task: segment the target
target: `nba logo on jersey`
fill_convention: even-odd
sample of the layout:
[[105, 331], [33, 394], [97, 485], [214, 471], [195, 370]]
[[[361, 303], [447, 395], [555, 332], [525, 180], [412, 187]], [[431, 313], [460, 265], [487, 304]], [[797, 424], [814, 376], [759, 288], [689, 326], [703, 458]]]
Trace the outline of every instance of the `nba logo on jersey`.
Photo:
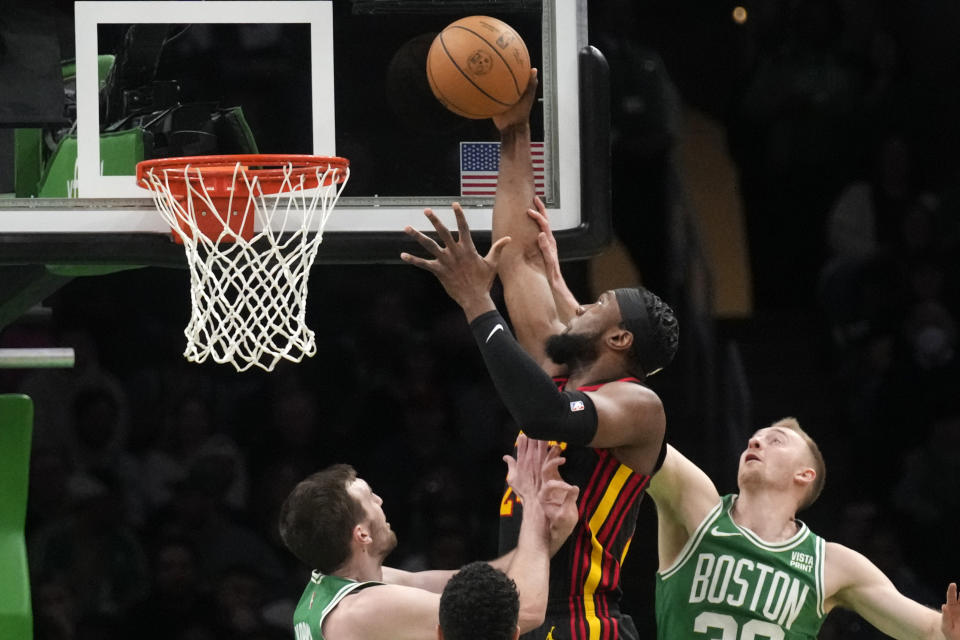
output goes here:
[[570, 412], [576, 412], [584, 410], [585, 407], [583, 401], [579, 400], [570, 402]]

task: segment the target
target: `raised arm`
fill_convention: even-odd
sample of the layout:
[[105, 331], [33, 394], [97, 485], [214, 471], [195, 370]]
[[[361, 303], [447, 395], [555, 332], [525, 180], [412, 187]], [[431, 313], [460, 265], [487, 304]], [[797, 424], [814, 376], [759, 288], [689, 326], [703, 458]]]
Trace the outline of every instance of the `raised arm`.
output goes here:
[[[525, 504], [517, 548], [489, 563], [514, 579], [520, 596], [519, 626], [523, 632], [536, 628], [544, 619], [549, 583], [549, 558], [570, 534], [577, 520], [576, 500], [577, 489], [561, 480], [557, 468], [564, 461], [556, 447], [551, 448], [545, 442], [529, 440], [521, 435], [516, 459], [505, 455], [508, 468], [508, 481]], [[418, 600], [416, 591], [438, 595], [456, 571], [436, 571], [408, 572], [384, 567], [383, 580], [391, 587], [403, 587], [389, 590], [379, 587], [360, 592], [350, 603], [357, 605], [356, 613], [366, 615], [370, 612], [358, 601], [370, 598], [386, 611], [393, 612], [393, 600], [422, 613], [424, 607], [429, 608], [433, 600], [425, 597]], [[377, 621], [363, 621], [365, 632], [375, 640], [380, 626]], [[402, 611], [393, 622], [382, 626], [388, 632], [394, 624], [408, 624]], [[354, 617], [348, 607], [345, 614], [338, 613], [338, 619]], [[414, 624], [414, 634], [420, 634], [423, 629]]]
[[869, 560], [858, 552], [836, 543], [828, 543], [826, 547], [825, 576], [826, 606], [827, 611], [837, 606], [852, 610], [886, 635], [899, 639], [960, 640], [960, 606], [957, 602], [956, 584], [949, 585], [947, 592], [947, 602], [939, 612], [924, 606], [900, 593], [886, 575]]
[[538, 83], [535, 69], [531, 71], [531, 76], [525, 93], [517, 105], [492, 120], [500, 132], [501, 142], [499, 173], [493, 213], [493, 240], [509, 236], [513, 241], [504, 251], [498, 267], [498, 273], [503, 284], [507, 310], [521, 346], [552, 375], [562, 373], [562, 369], [547, 358], [544, 348], [546, 338], [563, 330], [563, 325], [559, 318], [538, 246], [539, 230], [535, 222], [528, 217], [526, 212], [534, 203], [535, 190], [530, 152], [530, 111], [535, 101]]
[[945, 638], [952, 640], [960, 640], [960, 599], [958, 599], [958, 589], [956, 583], [949, 583], [946, 594], [946, 602], [941, 607], [941, 613], [942, 617], [941, 626], [941, 631]]
[[484, 258], [476, 252], [461, 206], [453, 204], [459, 232], [457, 240], [429, 209], [425, 212], [435, 228], [443, 246], [411, 227], [406, 228], [406, 233], [417, 240], [435, 259], [425, 259], [402, 252], [402, 260], [435, 274], [448, 293], [463, 309], [499, 395], [514, 418], [531, 437], [606, 448], [618, 448], [617, 457], [633, 469], [645, 473], [653, 468], [665, 428], [665, 417], [660, 399], [650, 389], [628, 382], [612, 382], [593, 392], [559, 391], [546, 371], [518, 343], [495, 308], [489, 290], [502, 253], [513, 243], [511, 238], [499, 238]]
[[647, 492], [655, 502], [658, 519], [658, 550], [660, 570], [665, 570], [673, 564], [692, 534], [713, 508], [719, 504], [720, 497], [712, 481], [703, 471], [669, 444], [666, 456], [660, 469], [653, 477]]
[[560, 268], [559, 254], [556, 241], [549, 223], [546, 208], [539, 197], [535, 197], [534, 202], [535, 207], [527, 210], [528, 215], [537, 223], [539, 230], [537, 239], [546, 274], [560, 321], [565, 324], [575, 315], [580, 305], [566, 283]]
[[[561, 481], [557, 468], [563, 462], [558, 447], [551, 447], [544, 441], [533, 440], [521, 435], [517, 444], [517, 457], [503, 456], [508, 468], [507, 481], [524, 505], [522, 522], [517, 547], [505, 571], [514, 581], [521, 596], [519, 623], [522, 632], [538, 627], [544, 620], [549, 589], [549, 551], [556, 550], [569, 535], [577, 519], [576, 502], [577, 489]], [[542, 524], [546, 526], [545, 530], [533, 524]]]

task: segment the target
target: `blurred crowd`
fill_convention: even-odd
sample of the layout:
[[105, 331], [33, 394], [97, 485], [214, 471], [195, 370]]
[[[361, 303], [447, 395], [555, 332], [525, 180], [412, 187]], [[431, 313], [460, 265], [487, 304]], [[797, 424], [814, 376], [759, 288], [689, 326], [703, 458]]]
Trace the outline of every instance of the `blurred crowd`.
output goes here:
[[[296, 482], [331, 462], [351, 463], [384, 499], [386, 512], [401, 541], [390, 562], [406, 569], [453, 567], [496, 553], [495, 516], [506, 468], [501, 459], [516, 433], [486, 376], [461, 312], [423, 274], [399, 267], [349, 267], [312, 282], [311, 300], [320, 353], [303, 363], [282, 365], [272, 373], [236, 373], [228, 365], [186, 363], [175, 346], [161, 356], [159, 345], [176, 345], [183, 328], [160, 320], [157, 300], [175, 300], [178, 311], [185, 311], [186, 272], [164, 270], [116, 274], [109, 294], [94, 280], [78, 281], [56, 295], [55, 316], [70, 317], [70, 328], [23, 321], [4, 332], [4, 344], [56, 344], [75, 348], [76, 368], [9, 373], [3, 387], [29, 394], [36, 404], [26, 533], [38, 638], [176, 638], [289, 638], [291, 614], [310, 572], [281, 546], [276, 517], [281, 503]], [[97, 303], [120, 292], [131, 294], [105, 312]]]

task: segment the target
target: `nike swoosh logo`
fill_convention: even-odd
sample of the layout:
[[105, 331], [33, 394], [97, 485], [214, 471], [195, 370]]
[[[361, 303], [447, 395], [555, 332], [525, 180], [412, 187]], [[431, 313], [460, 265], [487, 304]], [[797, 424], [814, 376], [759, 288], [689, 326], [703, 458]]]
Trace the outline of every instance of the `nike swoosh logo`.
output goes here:
[[504, 328], [502, 324], [498, 323], [491, 331], [484, 342], [488, 344], [491, 339], [498, 331], [502, 331]]
[[725, 532], [721, 531], [715, 526], [711, 531], [711, 535], [718, 537], [724, 537], [739, 536], [742, 535], [738, 532]]

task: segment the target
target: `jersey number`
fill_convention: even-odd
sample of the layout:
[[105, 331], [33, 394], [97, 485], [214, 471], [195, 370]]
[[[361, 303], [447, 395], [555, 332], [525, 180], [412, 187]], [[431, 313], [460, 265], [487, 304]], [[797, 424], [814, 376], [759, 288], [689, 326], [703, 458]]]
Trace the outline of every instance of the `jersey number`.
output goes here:
[[769, 622], [761, 620], [751, 620], [745, 623], [738, 633], [738, 625], [735, 619], [728, 615], [710, 612], [703, 612], [697, 616], [694, 622], [694, 631], [703, 634], [708, 633], [708, 629], [719, 629], [723, 635], [713, 640], [756, 640], [762, 638], [766, 640], [784, 640], [785, 634], [782, 628]]
[[499, 512], [501, 517], [509, 517], [513, 515], [514, 505], [517, 500], [517, 496], [513, 492], [512, 487], [508, 486], [502, 498]]

